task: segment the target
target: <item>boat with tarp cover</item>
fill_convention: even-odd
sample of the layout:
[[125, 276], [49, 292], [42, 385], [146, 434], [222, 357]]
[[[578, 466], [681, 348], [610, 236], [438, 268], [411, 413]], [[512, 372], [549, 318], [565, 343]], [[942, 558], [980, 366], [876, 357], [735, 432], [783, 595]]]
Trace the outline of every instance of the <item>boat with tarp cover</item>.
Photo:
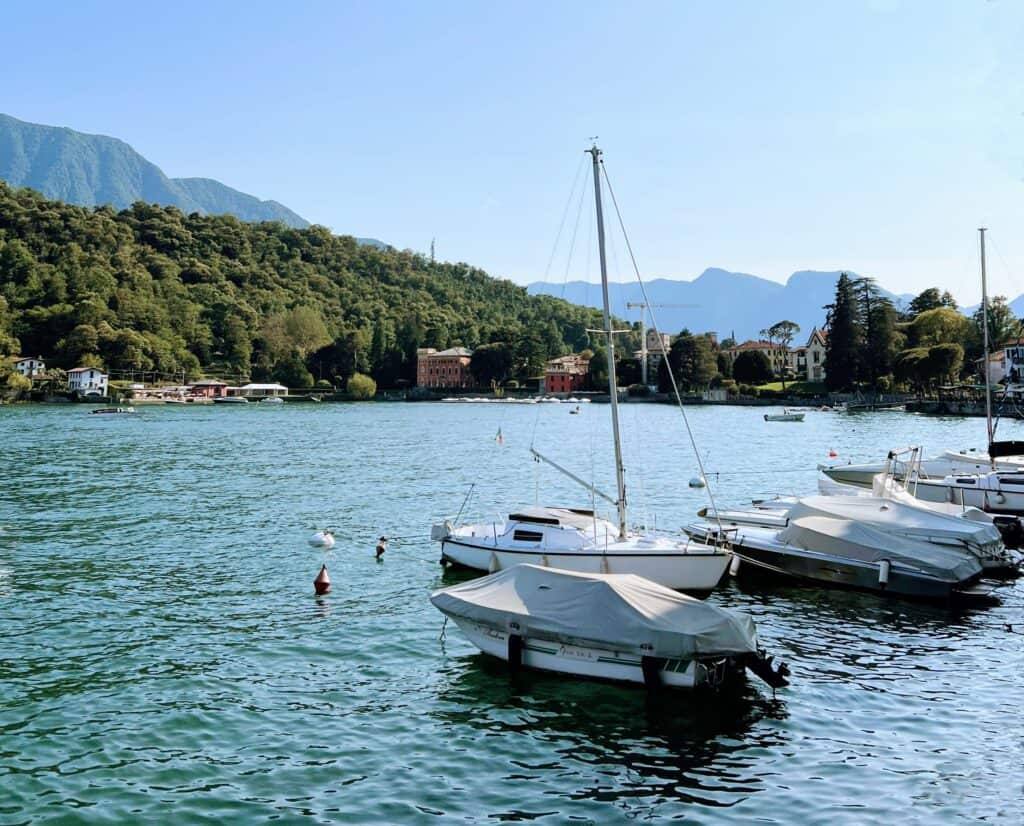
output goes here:
[[583, 677], [685, 689], [722, 686], [747, 668], [774, 688], [787, 684], [788, 667], [776, 667], [759, 647], [754, 622], [748, 615], [719, 607], [676, 592], [635, 575], [584, 574], [529, 565], [516, 565], [498, 573], [438, 590], [431, 595], [431, 602], [484, 653], [506, 661], [513, 668], [524, 667]]

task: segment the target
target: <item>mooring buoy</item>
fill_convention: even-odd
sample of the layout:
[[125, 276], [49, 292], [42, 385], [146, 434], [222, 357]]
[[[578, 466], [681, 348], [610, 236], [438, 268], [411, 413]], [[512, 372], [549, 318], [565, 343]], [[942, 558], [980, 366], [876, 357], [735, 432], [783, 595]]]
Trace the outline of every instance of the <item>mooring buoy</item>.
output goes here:
[[314, 587], [316, 595], [325, 595], [330, 589], [331, 583], [329, 575], [326, 568], [326, 564], [323, 564], [320, 571], [314, 580]]

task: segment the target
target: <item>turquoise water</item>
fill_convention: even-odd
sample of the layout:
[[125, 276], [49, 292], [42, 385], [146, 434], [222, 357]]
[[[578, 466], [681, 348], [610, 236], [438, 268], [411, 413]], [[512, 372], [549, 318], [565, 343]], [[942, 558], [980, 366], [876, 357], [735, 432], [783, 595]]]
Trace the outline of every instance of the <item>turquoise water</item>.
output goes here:
[[[441, 641], [441, 618], [427, 600], [430, 590], [459, 578], [441, 571], [428, 526], [458, 510], [472, 484], [466, 515], [488, 517], [533, 499], [539, 484], [545, 503], [587, 505], [582, 490], [529, 460], [529, 444], [611, 489], [607, 406], [591, 405], [570, 417], [565, 406], [397, 404], [146, 408], [134, 416], [90, 416], [84, 406], [0, 406], [0, 822], [445, 822], [518, 821], [605, 823], [674, 818], [700, 823], [1022, 822], [1024, 585], [1008, 587], [1000, 606], [960, 613], [857, 594], [775, 586], [769, 591], [728, 583], [709, 599], [753, 613], [764, 645], [793, 668], [792, 686], [776, 693], [753, 681], [736, 697], [647, 696], [643, 690], [528, 674], [511, 679], [501, 665], [482, 658], [452, 627]], [[834, 449], [840, 461], [879, 458], [888, 447], [921, 441], [933, 449], [982, 445], [980, 420], [934, 419], [886, 413], [851, 416], [810, 412], [803, 424], [765, 424], [762, 409], [696, 408], [689, 412], [719, 500], [733, 505], [765, 492], [813, 492], [816, 466]], [[633, 404], [623, 409], [632, 514], [677, 527], [707, 500], [685, 484], [697, 471], [677, 410]], [[325, 525], [338, 529], [338, 545], [328, 554], [308, 547], [306, 537]], [[334, 584], [327, 598], [314, 598], [311, 581], [325, 560]], [[374, 540], [383, 533], [396, 537], [381, 563], [374, 560]], [[1001, 435], [1020, 438], [1024, 425], [1007, 423]]]

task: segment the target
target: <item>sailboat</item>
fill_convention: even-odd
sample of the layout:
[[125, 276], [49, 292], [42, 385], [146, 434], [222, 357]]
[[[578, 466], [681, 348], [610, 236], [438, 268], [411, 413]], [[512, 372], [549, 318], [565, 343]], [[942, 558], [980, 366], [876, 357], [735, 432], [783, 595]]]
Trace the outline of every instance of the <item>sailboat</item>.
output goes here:
[[432, 527], [431, 538], [440, 542], [442, 563], [454, 563], [473, 569], [494, 573], [522, 562], [587, 574], [636, 574], [670, 589], [706, 593], [715, 587], [731, 562], [732, 553], [720, 545], [695, 539], [682, 539], [644, 532], [631, 532], [627, 527], [627, 503], [619, 424], [618, 391], [615, 373], [614, 333], [611, 321], [601, 194], [601, 150], [595, 145], [588, 151], [592, 157], [603, 305], [604, 331], [607, 341], [608, 378], [616, 477], [617, 495], [614, 499], [537, 451], [531, 450], [537, 460], [546, 463], [616, 507], [617, 523], [613, 523], [590, 508], [530, 506], [509, 511], [506, 519], [483, 523], [460, 525], [447, 521]]

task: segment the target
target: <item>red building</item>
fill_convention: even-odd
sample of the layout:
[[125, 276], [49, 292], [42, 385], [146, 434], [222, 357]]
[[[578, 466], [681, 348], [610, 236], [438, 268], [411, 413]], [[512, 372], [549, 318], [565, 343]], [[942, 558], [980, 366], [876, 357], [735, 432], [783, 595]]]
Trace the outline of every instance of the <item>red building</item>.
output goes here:
[[589, 368], [589, 360], [574, 354], [557, 358], [547, 362], [545, 369], [544, 392], [551, 393], [572, 393], [583, 389]]
[[217, 398], [226, 396], [228, 385], [217, 380], [205, 379], [195, 382], [191, 387], [190, 392], [192, 396], [203, 398]]
[[417, 386], [429, 388], [446, 389], [471, 389], [475, 383], [469, 369], [472, 351], [461, 347], [456, 347], [439, 352], [432, 348], [421, 348], [417, 350]]

